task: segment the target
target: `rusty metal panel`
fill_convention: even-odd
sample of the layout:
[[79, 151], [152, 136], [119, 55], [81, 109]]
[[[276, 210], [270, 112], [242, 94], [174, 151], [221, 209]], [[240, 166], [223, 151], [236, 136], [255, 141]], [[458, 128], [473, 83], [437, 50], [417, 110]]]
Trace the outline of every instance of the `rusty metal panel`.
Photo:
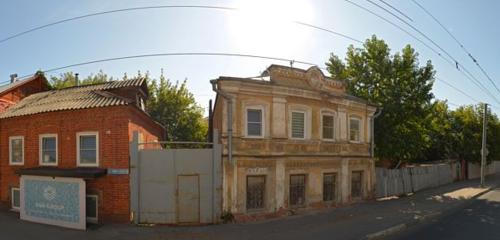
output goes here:
[[179, 175], [177, 178], [178, 182], [177, 191], [177, 223], [200, 223], [200, 192], [199, 175]]

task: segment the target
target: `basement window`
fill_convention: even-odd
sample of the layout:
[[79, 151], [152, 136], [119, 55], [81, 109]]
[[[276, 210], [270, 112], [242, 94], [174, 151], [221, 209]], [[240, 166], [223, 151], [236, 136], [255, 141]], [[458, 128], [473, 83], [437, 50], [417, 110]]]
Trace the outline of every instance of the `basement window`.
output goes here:
[[304, 206], [305, 204], [305, 180], [306, 176], [303, 174], [299, 174], [301, 175], [290, 175], [289, 197], [290, 197], [289, 201], [291, 206]]
[[362, 179], [363, 171], [353, 171], [351, 174], [351, 197], [354, 198], [361, 198], [362, 196]]
[[265, 176], [247, 176], [247, 192], [246, 205], [248, 210], [257, 209], [263, 209], [264, 207], [265, 191]]
[[12, 210], [19, 211], [20, 209], [20, 189], [16, 187], [12, 187], [14, 188], [11, 188], [11, 206]]
[[337, 177], [335, 173], [325, 173], [323, 176], [323, 201], [335, 201], [336, 197], [336, 181]]
[[86, 195], [86, 216], [87, 222], [96, 223], [98, 222], [98, 196], [96, 195]]

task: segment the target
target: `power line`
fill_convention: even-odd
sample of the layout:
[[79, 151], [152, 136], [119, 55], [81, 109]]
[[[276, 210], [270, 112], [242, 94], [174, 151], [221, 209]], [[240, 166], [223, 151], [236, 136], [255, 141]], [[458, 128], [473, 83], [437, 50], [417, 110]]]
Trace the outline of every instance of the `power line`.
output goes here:
[[[291, 59], [277, 57], [257, 55], [247, 54], [234, 53], [212, 52], [176, 52], [174, 53], [163, 53], [147, 54], [124, 56], [120, 57], [108, 58], [101, 59], [83, 62], [62, 66], [48, 69], [43, 71], [45, 73], [56, 71], [73, 67], [82, 66], [97, 63], [115, 61], [121, 60], [142, 58], [153, 57], [178, 56], [220, 56], [235, 57], [254, 58], [286, 62], [290, 63], [291, 62], [296, 63], [313, 66], [317, 66], [319, 65], [310, 62], [302, 61]], [[19, 78], [23, 78], [33, 75], [29, 74]], [[327, 70], [325, 68], [317, 67], [323, 70]], [[8, 82], [7, 80], [3, 82]]]
[[[160, 5], [158, 6], [152, 6], [138, 7], [118, 9], [98, 12], [73, 17], [60, 20], [39, 26], [17, 33], [4, 38], [0, 40], [0, 44], [10, 40], [24, 35], [32, 32], [60, 24], [81, 19], [102, 15], [110, 14], [114, 13], [144, 10], [157, 9], [180, 8], [186, 8], [209, 9], [215, 10], [234, 11], [240, 11], [241, 9], [236, 8], [232, 7], [228, 7], [205, 5]], [[303, 22], [297, 21], [290, 21], [296, 24], [301, 25], [323, 31], [354, 41], [358, 43], [364, 43], [357, 39], [335, 31], [326, 28]]]
[[455, 68], [460, 72], [480, 89], [497, 102], [500, 103], [496, 97], [476, 78], [470, 73], [467, 69], [463, 68], [465, 72], [461, 71], [458, 67], [459, 66], [463, 67], [457, 62], [452, 62], [447, 58], [446, 58], [438, 51], [426, 43], [422, 40], [395, 23], [388, 19], [361, 5], [349, 0], [343, 0], [348, 3], [361, 9], [377, 17], [395, 27], [402, 31], [414, 39], [421, 43], [429, 49], [448, 63], [454, 68]]
[[378, 0], [383, 3], [392, 9], [396, 11], [400, 14], [405, 17], [409, 20], [413, 22], [413, 19], [411, 18], [403, 12], [398, 9], [390, 4], [383, 0]]
[[479, 63], [475, 57], [470, 53], [458, 39], [432, 14], [425, 8], [415, 0], [412, 0], [415, 4], [434, 20], [442, 29], [446, 31], [448, 35], [452, 37], [454, 40], [467, 55], [476, 65], [492, 84], [496, 89], [496, 90], [500, 92], [499, 88], [498, 87], [489, 75], [483, 68]]

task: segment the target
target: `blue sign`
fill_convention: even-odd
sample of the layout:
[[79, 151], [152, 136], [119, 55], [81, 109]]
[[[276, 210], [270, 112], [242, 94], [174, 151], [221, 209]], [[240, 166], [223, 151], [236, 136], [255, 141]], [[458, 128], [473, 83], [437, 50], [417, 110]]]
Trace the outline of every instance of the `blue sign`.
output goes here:
[[55, 178], [27, 176], [22, 176], [21, 185], [21, 218], [32, 221], [67, 227], [82, 229], [82, 223], [85, 230], [85, 183], [82, 179], [60, 178]]

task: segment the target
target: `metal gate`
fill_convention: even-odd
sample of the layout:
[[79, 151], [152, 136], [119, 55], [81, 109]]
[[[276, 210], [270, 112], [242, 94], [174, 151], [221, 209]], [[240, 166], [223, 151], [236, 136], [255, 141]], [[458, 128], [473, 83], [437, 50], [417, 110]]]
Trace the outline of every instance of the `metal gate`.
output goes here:
[[[222, 178], [221, 145], [210, 143], [192, 143], [174, 142], [177, 146], [182, 145], [186, 146], [201, 145], [205, 148], [184, 148], [168, 149], [160, 147], [170, 143], [165, 142], [149, 143], [138, 143], [138, 136], [135, 132], [130, 147], [130, 186], [131, 192], [130, 203], [134, 223], [182, 224], [187, 223], [215, 223], [221, 217]], [[157, 146], [151, 149], [151, 145]]]

